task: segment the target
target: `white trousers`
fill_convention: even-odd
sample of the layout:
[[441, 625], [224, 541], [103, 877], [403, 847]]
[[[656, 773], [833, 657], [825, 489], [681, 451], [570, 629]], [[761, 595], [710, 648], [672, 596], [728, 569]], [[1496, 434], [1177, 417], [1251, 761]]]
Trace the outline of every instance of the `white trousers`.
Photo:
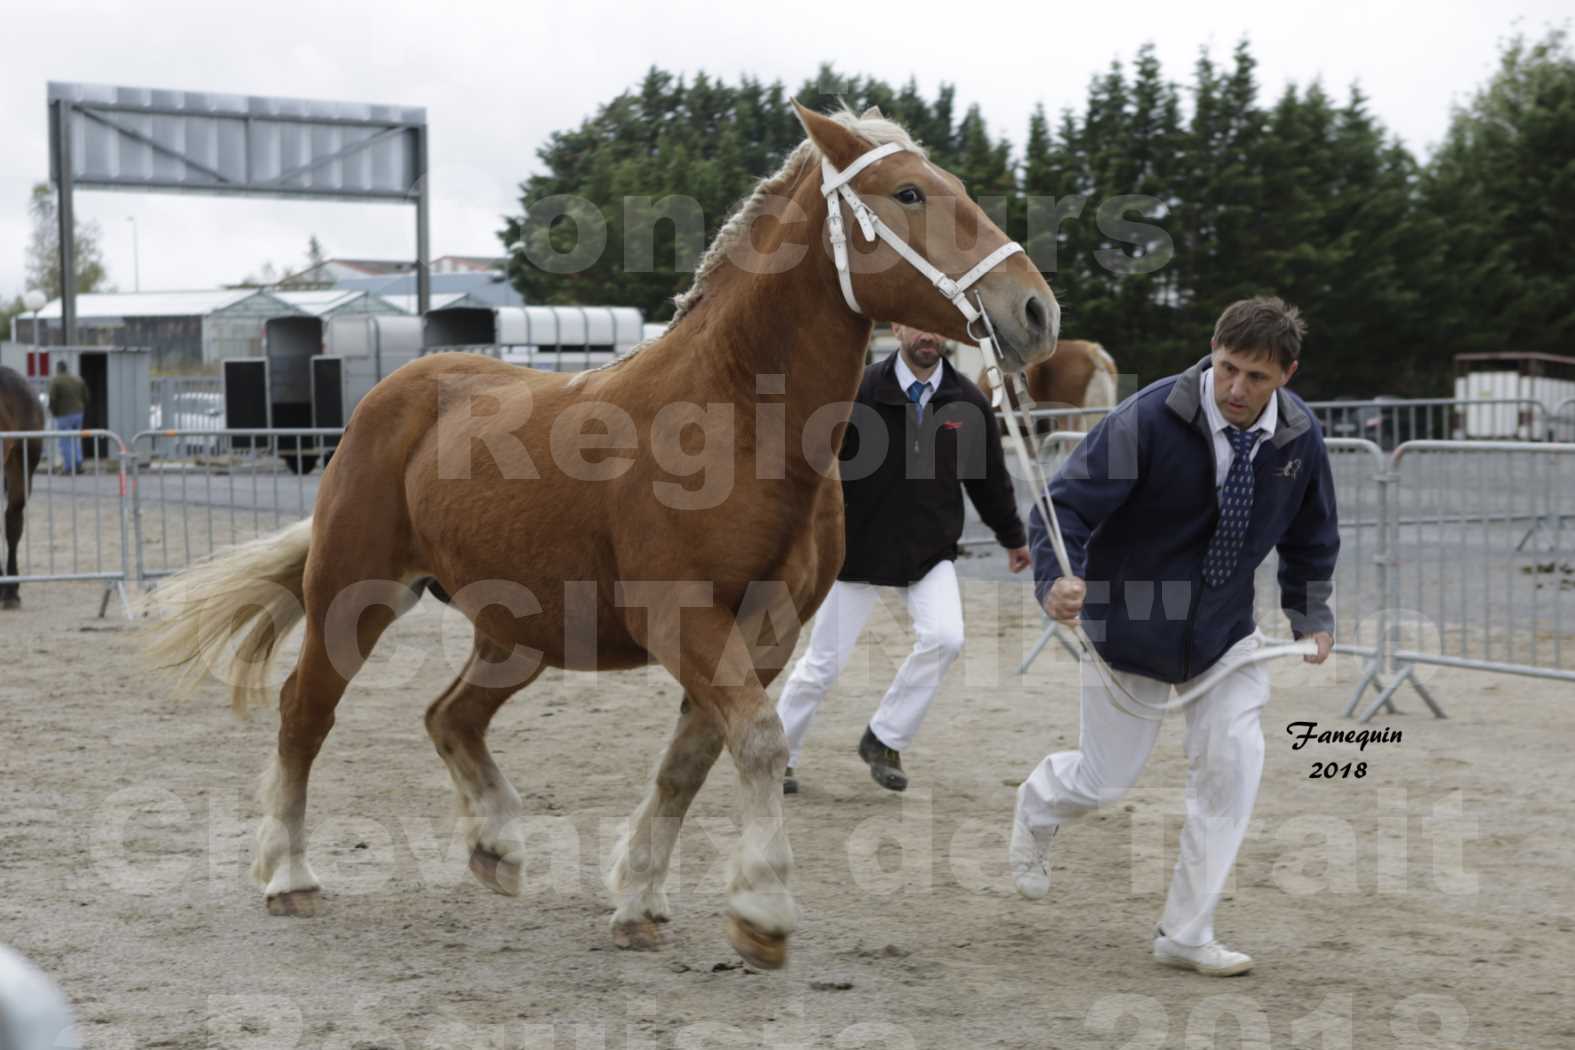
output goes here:
[[[1248, 827], [1262, 773], [1265, 749], [1259, 716], [1270, 695], [1267, 666], [1260, 662], [1231, 672], [1185, 710], [1188, 770], [1180, 851], [1160, 925], [1169, 938], [1193, 947], [1214, 940], [1213, 915]], [[1020, 805], [1030, 827], [1057, 826], [1120, 798], [1136, 781], [1153, 748], [1161, 723], [1126, 713], [1114, 705], [1099, 674], [1085, 661], [1082, 668], [1079, 750], [1049, 754], [1036, 768], [1020, 791]], [[1170, 699], [1171, 685], [1136, 674], [1113, 672], [1113, 677], [1137, 699], [1154, 705]], [[1261, 633], [1254, 633], [1225, 653], [1224, 660], [1265, 644]]]
[[[953, 561], [943, 559], [922, 578], [907, 587], [886, 589], [902, 592], [915, 629], [915, 643], [886, 692], [868, 726], [884, 744], [900, 752], [908, 747], [946, 672], [960, 652], [964, 640], [961, 598]], [[795, 665], [776, 705], [788, 739], [791, 766], [797, 767], [802, 744], [816, 709], [845, 667], [877, 600], [877, 585], [837, 581], [814, 618], [808, 649]]]

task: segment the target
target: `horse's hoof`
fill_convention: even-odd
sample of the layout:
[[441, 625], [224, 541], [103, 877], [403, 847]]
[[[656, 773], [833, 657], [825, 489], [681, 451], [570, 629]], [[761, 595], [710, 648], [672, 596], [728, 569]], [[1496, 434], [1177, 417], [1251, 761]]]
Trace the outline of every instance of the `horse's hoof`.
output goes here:
[[669, 941], [663, 922], [647, 918], [612, 924], [612, 934], [614, 945], [619, 949], [637, 951], [655, 951], [666, 947]]
[[19, 597], [7, 596], [0, 599], [0, 611], [12, 611], [21, 609], [21, 602]]
[[269, 914], [274, 916], [308, 918], [316, 915], [320, 900], [320, 891], [316, 889], [306, 889], [270, 895], [266, 898], [266, 904]]
[[756, 969], [765, 970], [779, 969], [785, 964], [787, 956], [787, 934], [771, 933], [736, 915], [728, 915], [727, 934], [732, 945], [745, 962]]
[[509, 896], [519, 896], [521, 884], [521, 865], [480, 847], [475, 847], [472, 851], [469, 867], [474, 876], [484, 885], [498, 893]]

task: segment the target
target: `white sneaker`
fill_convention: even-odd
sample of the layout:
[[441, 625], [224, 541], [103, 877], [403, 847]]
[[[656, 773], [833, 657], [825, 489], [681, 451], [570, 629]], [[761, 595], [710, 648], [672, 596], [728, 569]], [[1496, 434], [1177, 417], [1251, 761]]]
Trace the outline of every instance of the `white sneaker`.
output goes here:
[[1194, 947], [1181, 944], [1162, 934], [1156, 935], [1153, 945], [1153, 956], [1156, 961], [1169, 966], [1193, 970], [1204, 975], [1221, 977], [1246, 973], [1252, 967], [1252, 958], [1247, 954], [1231, 950], [1217, 941]]
[[1049, 847], [1059, 826], [1031, 828], [1024, 817], [1019, 788], [1018, 803], [1014, 812], [1014, 821], [1009, 846], [1008, 857], [1017, 891], [1025, 898], [1032, 900], [1042, 899], [1048, 894], [1050, 885]]

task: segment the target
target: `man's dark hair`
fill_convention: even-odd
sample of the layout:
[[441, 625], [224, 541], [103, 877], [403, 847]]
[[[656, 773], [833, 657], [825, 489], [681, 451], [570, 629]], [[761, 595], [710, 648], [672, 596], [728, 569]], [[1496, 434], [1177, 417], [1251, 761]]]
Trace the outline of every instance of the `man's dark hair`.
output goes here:
[[1272, 357], [1287, 371], [1298, 359], [1306, 326], [1300, 318], [1299, 310], [1277, 297], [1264, 296], [1234, 302], [1227, 307], [1217, 321], [1213, 339], [1215, 347], [1236, 352]]
[[57, 373], [63, 374], [68, 372], [68, 366], [66, 361], [62, 360], [57, 362]]

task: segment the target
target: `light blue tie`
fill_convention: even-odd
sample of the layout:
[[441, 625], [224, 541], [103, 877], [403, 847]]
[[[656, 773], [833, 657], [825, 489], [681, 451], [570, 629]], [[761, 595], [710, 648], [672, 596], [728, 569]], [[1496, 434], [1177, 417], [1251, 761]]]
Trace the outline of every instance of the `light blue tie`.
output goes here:
[[917, 421], [922, 422], [923, 411], [922, 396], [928, 385], [925, 381], [914, 380], [907, 388], [907, 398], [915, 405]]
[[1259, 436], [1258, 431], [1243, 431], [1235, 427], [1227, 427], [1226, 435], [1232, 447], [1233, 457], [1219, 497], [1220, 516], [1206, 551], [1203, 568], [1203, 578], [1208, 585], [1217, 587], [1225, 583], [1234, 572], [1244, 541], [1252, 511], [1254, 491], [1254, 476], [1251, 463], [1251, 452]]

